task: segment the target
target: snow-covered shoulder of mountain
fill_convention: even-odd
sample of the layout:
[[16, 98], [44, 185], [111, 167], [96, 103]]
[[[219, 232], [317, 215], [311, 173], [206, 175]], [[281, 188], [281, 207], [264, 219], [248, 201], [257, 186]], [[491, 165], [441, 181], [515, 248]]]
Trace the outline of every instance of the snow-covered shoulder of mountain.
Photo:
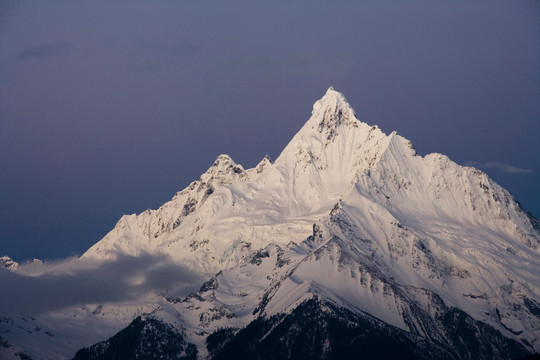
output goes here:
[[171, 201], [166, 203], [156, 210], [148, 210], [138, 215], [134, 214], [123, 216], [112, 231], [102, 240], [90, 248], [81, 258], [89, 258], [109, 259], [114, 258], [119, 254], [139, 255], [143, 253], [155, 253], [163, 241], [160, 237], [169, 234], [182, 224], [185, 218], [196, 210], [219, 188], [237, 181], [246, 181], [269, 165], [270, 159], [266, 156], [256, 168], [246, 172], [241, 165], [237, 164], [227, 155], [221, 154], [214, 162], [210, 168], [195, 181], [191, 183], [188, 187], [174, 195]]

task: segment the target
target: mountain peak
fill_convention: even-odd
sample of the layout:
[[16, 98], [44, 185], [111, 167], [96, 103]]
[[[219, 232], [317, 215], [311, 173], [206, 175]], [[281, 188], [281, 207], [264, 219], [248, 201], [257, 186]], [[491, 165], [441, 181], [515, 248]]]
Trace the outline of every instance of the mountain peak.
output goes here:
[[337, 91], [331, 86], [326, 92], [322, 98], [315, 102], [312, 113], [314, 116], [318, 112], [322, 110], [324, 111], [328, 109], [333, 109], [350, 110], [354, 112], [343, 94]]
[[268, 154], [259, 162], [255, 168], [255, 170], [257, 173], [261, 173], [262, 172], [267, 168], [272, 165], [273, 162], [272, 161]]
[[354, 127], [358, 126], [358, 121], [356, 118], [355, 113], [343, 94], [330, 87], [322, 98], [316, 102], [313, 106], [312, 116], [308, 123], [312, 129], [323, 135], [326, 140], [331, 141], [334, 139], [337, 134], [337, 129], [343, 126], [350, 127]]
[[0, 257], [0, 268], [6, 268], [12, 270], [14, 270], [18, 268], [19, 266], [20, 265], [8, 256], [5, 255], [5, 256]]
[[350, 107], [344, 95], [338, 91], [333, 88], [335, 87], [330, 86], [323, 97], [317, 101], [315, 103], [313, 107], [314, 112], [324, 105], [333, 104], [337, 105]]
[[232, 178], [236, 175], [244, 173], [244, 168], [240, 165], [235, 163], [230, 156], [225, 154], [220, 154], [214, 162], [212, 166], [201, 176], [201, 180], [208, 182], [212, 179], [223, 180]]

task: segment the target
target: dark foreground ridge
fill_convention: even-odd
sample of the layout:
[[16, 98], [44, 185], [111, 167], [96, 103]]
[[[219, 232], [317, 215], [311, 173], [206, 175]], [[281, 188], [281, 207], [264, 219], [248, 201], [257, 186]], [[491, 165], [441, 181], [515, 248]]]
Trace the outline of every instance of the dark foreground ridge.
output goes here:
[[132, 323], [108, 340], [100, 342], [88, 348], [83, 348], [76, 353], [74, 360], [91, 360], [104, 359], [118, 360], [141, 359], [167, 359], [190, 360], [197, 358], [197, 348], [192, 344], [186, 343], [183, 334], [169, 325], [153, 318], [144, 318], [139, 315]]
[[[207, 337], [206, 344], [211, 359], [217, 360], [236, 359], [359, 359], [400, 359], [404, 360], [423, 359], [515, 359], [526, 357], [528, 352], [522, 345], [513, 340], [506, 338], [490, 326], [475, 320], [458, 309], [448, 309], [439, 319], [444, 325], [445, 336], [451, 342], [441, 342], [436, 333], [430, 338], [421, 337], [396, 328], [366, 314], [357, 314], [330, 303], [312, 299], [304, 302], [288, 314], [275, 315], [269, 318], [259, 317], [243, 329], [224, 328], [216, 331]], [[182, 334], [163, 322], [152, 318], [144, 319], [138, 317], [130, 325], [108, 340], [78, 351], [74, 360], [170, 359], [197, 359], [196, 345], [186, 343]]]

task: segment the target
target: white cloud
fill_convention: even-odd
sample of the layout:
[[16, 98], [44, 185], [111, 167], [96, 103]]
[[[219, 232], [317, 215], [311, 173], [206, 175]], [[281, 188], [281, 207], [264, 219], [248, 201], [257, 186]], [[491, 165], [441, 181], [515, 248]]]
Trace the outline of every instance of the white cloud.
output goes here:
[[513, 166], [508, 164], [497, 162], [487, 162], [483, 163], [477, 162], [467, 162], [466, 165], [471, 166], [485, 168], [495, 169], [502, 172], [513, 174], [528, 174], [536, 172], [531, 169], [526, 169]]
[[54, 263], [38, 264], [34, 263], [22, 264], [16, 272], [0, 268], [0, 283], [2, 287], [0, 294], [0, 315], [10, 316], [17, 315], [33, 315], [83, 304], [94, 303], [120, 302], [137, 298], [148, 293], [172, 289], [177, 293], [185, 296], [198, 289], [205, 280], [202, 276], [172, 261], [169, 257], [161, 256], [144, 255], [139, 257], [120, 256], [115, 261], [95, 261], [83, 259], [70, 259]]

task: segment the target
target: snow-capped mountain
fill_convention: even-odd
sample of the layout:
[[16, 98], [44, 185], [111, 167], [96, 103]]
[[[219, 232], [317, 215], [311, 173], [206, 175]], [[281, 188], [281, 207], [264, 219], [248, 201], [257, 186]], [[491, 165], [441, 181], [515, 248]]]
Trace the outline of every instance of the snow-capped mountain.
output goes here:
[[[131, 355], [176, 358], [281, 358], [347, 358], [361, 351], [369, 358], [397, 356], [408, 358], [518, 358], [540, 350], [540, 222], [522, 209], [517, 201], [484, 173], [472, 167], [462, 167], [441, 154], [418, 155], [410, 142], [394, 132], [386, 136], [379, 128], [359, 121], [344, 96], [332, 88], [315, 104], [310, 118], [273, 163], [266, 157], [254, 168], [246, 170], [226, 155], [220, 155], [206, 173], [158, 209], [122, 217], [114, 229], [76, 261], [112, 263], [126, 257], [165, 257], [206, 279], [197, 291], [186, 296], [176, 287], [170, 285], [126, 302], [107, 302], [63, 309], [26, 319], [7, 317], [0, 324], [0, 335], [33, 356], [47, 358], [72, 357], [78, 348], [77, 359], [110, 358], [116, 352], [129, 350]], [[55, 337], [46, 342], [15, 329], [29, 329], [37, 324]]]
[[19, 266], [19, 264], [9, 257], [4, 255], [5, 256], [0, 257], [0, 268], [4, 268], [8, 269], [13, 270], [17, 269]]

